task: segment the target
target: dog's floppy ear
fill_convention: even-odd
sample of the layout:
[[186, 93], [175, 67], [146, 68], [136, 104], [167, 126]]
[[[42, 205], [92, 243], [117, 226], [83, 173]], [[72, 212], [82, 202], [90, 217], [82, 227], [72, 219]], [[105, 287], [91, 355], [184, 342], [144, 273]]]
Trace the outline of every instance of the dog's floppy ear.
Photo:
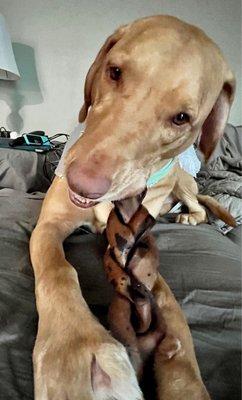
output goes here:
[[101, 48], [97, 55], [95, 60], [91, 66], [87, 74], [85, 82], [84, 93], [84, 103], [79, 113], [79, 122], [84, 122], [86, 118], [89, 108], [92, 104], [92, 92], [93, 82], [98, 71], [106, 55], [111, 49], [121, 38], [124, 34], [127, 29], [128, 25], [124, 25], [114, 32], [112, 35], [108, 37], [104, 44]]
[[231, 71], [228, 69], [227, 76], [222, 87], [219, 95], [210, 113], [203, 124], [202, 129], [199, 145], [199, 149], [200, 149], [204, 156], [204, 160], [207, 162], [212, 154], [219, 140], [222, 138], [228, 118], [230, 109], [234, 98], [235, 88], [235, 79]]

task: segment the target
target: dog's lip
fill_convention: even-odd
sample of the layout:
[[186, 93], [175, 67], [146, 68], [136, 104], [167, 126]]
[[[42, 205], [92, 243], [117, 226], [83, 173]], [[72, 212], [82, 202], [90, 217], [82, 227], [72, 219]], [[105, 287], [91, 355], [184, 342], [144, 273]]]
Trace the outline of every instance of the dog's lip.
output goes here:
[[141, 189], [133, 195], [118, 196], [117, 198], [109, 199], [103, 200], [105, 199], [100, 198], [98, 201], [90, 199], [82, 196], [73, 191], [70, 187], [68, 187], [69, 195], [69, 197], [72, 203], [81, 208], [89, 208], [94, 206], [103, 201], [109, 201], [113, 202], [118, 201], [122, 201], [132, 197], [136, 197], [140, 204], [141, 203], [146, 193], [147, 188], [143, 188]]
[[82, 196], [81, 196], [73, 191], [69, 188], [69, 196], [72, 203], [81, 208], [89, 208], [95, 206], [98, 202], [99, 201], [94, 201], [90, 199], [86, 198]]

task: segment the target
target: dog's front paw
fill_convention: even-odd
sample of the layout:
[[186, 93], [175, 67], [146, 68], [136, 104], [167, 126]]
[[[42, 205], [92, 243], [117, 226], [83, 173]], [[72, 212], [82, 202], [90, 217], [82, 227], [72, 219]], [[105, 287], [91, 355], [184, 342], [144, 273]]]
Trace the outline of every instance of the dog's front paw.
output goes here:
[[33, 356], [34, 362], [35, 388], [35, 400], [106, 400], [110, 399], [125, 400], [142, 400], [143, 398], [135, 374], [128, 357], [126, 351], [122, 345], [111, 337], [107, 332], [103, 330], [105, 332], [90, 332], [89, 338], [68, 332], [62, 331], [62, 336], [55, 337], [50, 336], [45, 340], [37, 338]]
[[192, 213], [188, 213], [186, 214], [184, 213], [178, 214], [177, 219], [176, 217], [176, 222], [179, 223], [187, 225], [195, 225], [208, 222], [207, 221], [207, 218], [205, 210], [203, 211], [196, 212]]

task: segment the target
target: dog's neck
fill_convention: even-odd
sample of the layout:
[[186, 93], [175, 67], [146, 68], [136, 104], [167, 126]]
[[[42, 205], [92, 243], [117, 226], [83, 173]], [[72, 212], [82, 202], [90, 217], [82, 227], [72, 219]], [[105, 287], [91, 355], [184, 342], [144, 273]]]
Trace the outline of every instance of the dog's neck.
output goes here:
[[176, 162], [176, 157], [175, 157], [166, 161], [166, 163], [159, 168], [153, 172], [151, 174], [147, 181], [147, 188], [150, 188], [156, 185], [164, 178], [165, 178], [170, 171], [173, 167]]

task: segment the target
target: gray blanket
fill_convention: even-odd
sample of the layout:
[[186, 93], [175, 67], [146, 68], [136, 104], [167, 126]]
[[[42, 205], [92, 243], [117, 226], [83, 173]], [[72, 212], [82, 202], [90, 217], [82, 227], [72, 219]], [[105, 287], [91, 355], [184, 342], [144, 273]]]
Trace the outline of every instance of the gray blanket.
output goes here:
[[[171, 224], [158, 223], [154, 229], [160, 254], [160, 271], [169, 284], [182, 306], [191, 328], [201, 371], [206, 384], [214, 400], [240, 400], [240, 395], [240, 275], [240, 248], [234, 239], [239, 233], [237, 228], [233, 236], [224, 236], [209, 225], [194, 227]], [[22, 400], [33, 399], [33, 389], [31, 357], [37, 325], [37, 316], [35, 305], [33, 275], [29, 259], [28, 244], [30, 235], [40, 210], [43, 193], [29, 194], [9, 189], [2, 189], [0, 193], [0, 214], [1, 222], [0, 231], [1, 235], [0, 250], [1, 257], [0, 272], [0, 400]], [[98, 318], [105, 324], [107, 308], [111, 298], [111, 287], [107, 284], [102, 267], [102, 256], [104, 249], [104, 242], [101, 236], [85, 234], [81, 230], [74, 233], [65, 243], [66, 258], [76, 267], [85, 298]]]
[[[202, 225], [195, 227], [176, 224], [158, 222], [153, 230], [160, 253], [160, 271], [170, 286], [181, 305], [187, 317], [192, 333], [197, 355], [203, 378], [213, 400], [241, 400], [241, 255], [240, 251], [241, 239], [239, 226], [225, 236], [210, 225]], [[33, 228], [36, 223], [44, 196], [42, 192], [28, 193], [10, 186], [0, 190], [0, 309], [0, 400], [33, 400], [33, 383], [31, 358], [38, 321], [35, 305], [33, 273], [29, 258], [28, 242]], [[65, 243], [66, 257], [77, 270], [84, 296], [92, 310], [102, 323], [106, 324], [107, 308], [111, 298], [112, 291], [105, 278], [102, 267], [102, 257], [104, 249], [104, 240], [100, 235], [86, 234], [81, 229], [72, 234]], [[33, 179], [30, 184], [33, 188]]]
[[[199, 185], [200, 193], [204, 193], [216, 198], [225, 208], [229, 210], [236, 219], [238, 225], [242, 224], [242, 127], [233, 127], [232, 125], [228, 125], [224, 136], [214, 154], [213, 159], [208, 166], [203, 166], [198, 175], [197, 181]], [[221, 221], [214, 218], [210, 212], [210, 222], [214, 223], [223, 233], [227, 233], [231, 228], [226, 225]]]

